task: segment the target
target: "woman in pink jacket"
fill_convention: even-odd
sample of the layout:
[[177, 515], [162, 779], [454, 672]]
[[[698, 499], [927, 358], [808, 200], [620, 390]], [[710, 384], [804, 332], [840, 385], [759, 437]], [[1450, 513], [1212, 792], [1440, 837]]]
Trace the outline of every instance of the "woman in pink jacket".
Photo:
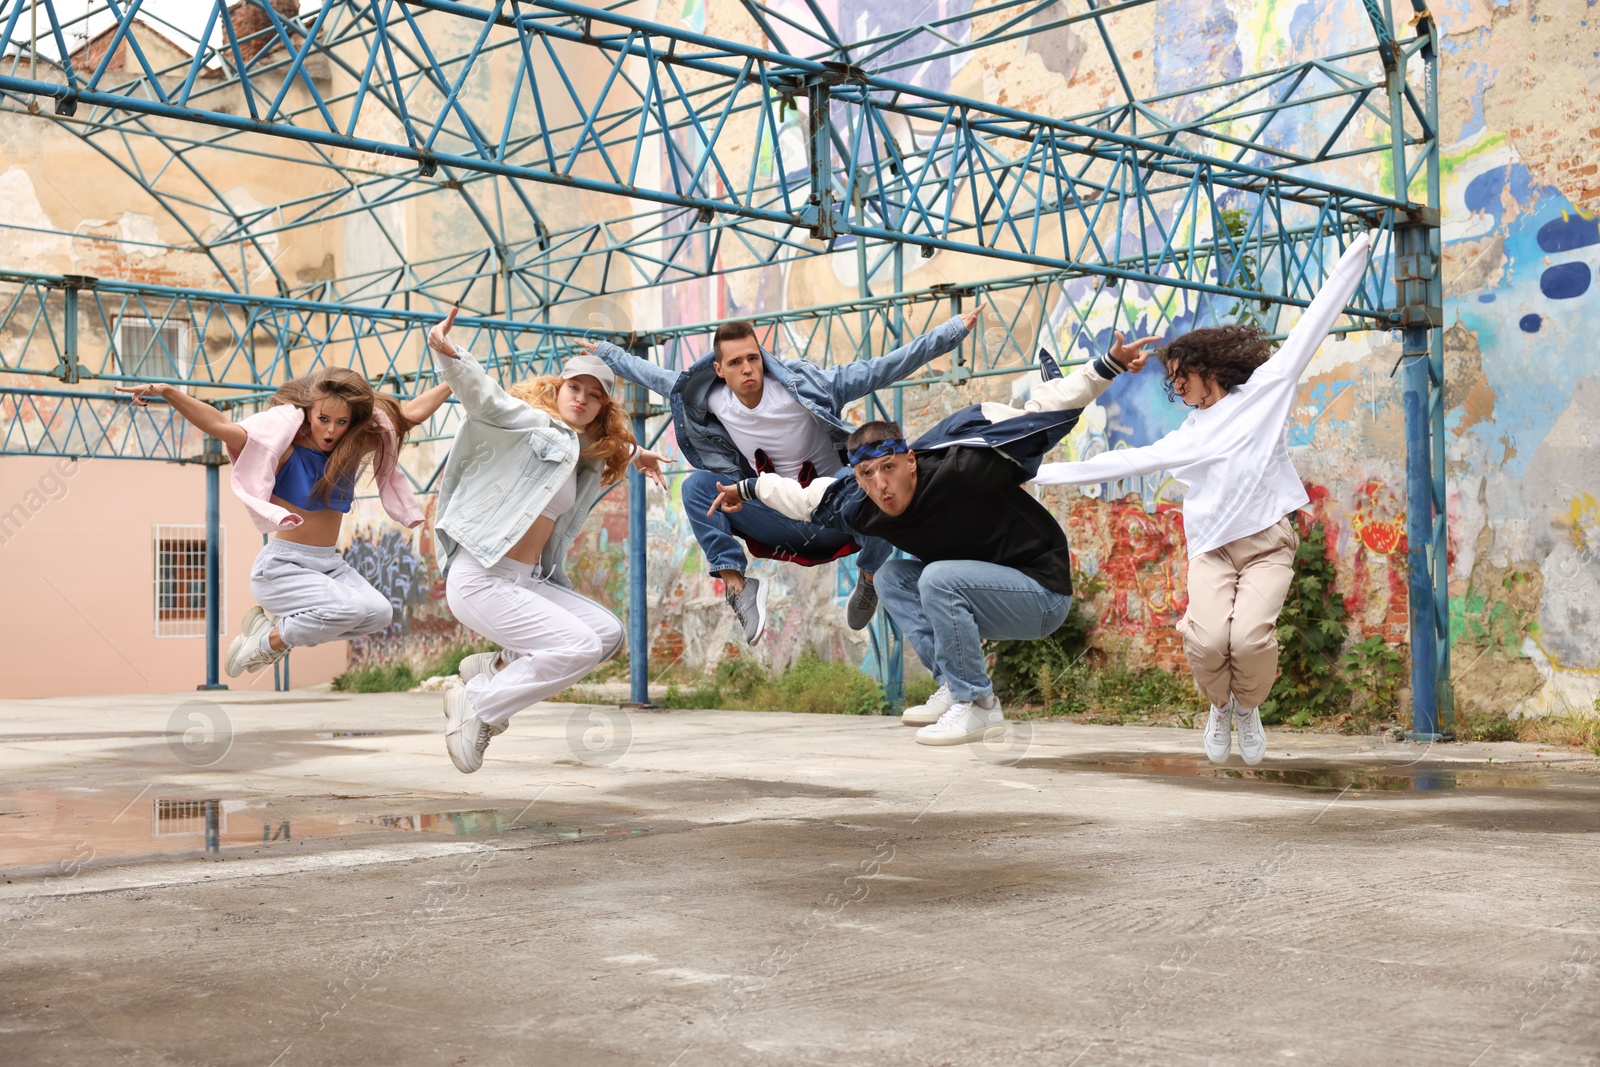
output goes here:
[[376, 393], [362, 376], [345, 368], [328, 368], [283, 384], [262, 411], [236, 423], [209, 404], [166, 384], [118, 386], [142, 407], [152, 398], [163, 399], [192, 426], [224, 442], [233, 464], [231, 483], [259, 531], [276, 535], [261, 550], [252, 569], [251, 588], [259, 606], [251, 606], [227, 652], [223, 666], [230, 677], [260, 670], [280, 660], [292, 648], [354, 638], [386, 628], [393, 619], [392, 605], [335, 551], [361, 468], [370, 457], [381, 500], [389, 517], [413, 529], [424, 520], [396, 459], [407, 431], [428, 419], [451, 393], [443, 384], [406, 401]]

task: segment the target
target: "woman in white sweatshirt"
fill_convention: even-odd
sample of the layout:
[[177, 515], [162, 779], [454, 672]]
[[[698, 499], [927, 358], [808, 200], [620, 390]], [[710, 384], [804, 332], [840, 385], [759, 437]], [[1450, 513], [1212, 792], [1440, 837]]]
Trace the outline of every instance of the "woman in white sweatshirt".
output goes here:
[[1244, 762], [1257, 765], [1265, 755], [1266, 741], [1258, 710], [1278, 675], [1277, 619], [1291, 582], [1298, 537], [1289, 516], [1310, 502], [1287, 449], [1286, 432], [1301, 375], [1359, 284], [1365, 269], [1371, 239], [1364, 233], [1354, 239], [1311, 304], [1275, 354], [1259, 327], [1234, 325], [1196, 330], [1178, 338], [1157, 353], [1166, 371], [1169, 395], [1195, 409], [1178, 429], [1149, 446], [1105, 452], [1082, 462], [1044, 464], [1035, 480], [1039, 484], [1096, 484], [1165, 471], [1188, 486], [1182, 507], [1188, 548], [1188, 608], [1178, 627], [1197, 685], [1212, 704], [1205, 734], [1206, 753], [1214, 763], [1227, 762], [1235, 726]]

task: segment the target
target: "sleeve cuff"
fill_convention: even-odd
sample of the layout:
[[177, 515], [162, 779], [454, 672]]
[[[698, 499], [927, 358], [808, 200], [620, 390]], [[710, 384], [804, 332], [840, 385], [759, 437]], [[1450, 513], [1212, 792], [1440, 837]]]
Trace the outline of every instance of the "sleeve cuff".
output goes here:
[[1108, 352], [1096, 358], [1094, 365], [1095, 372], [1103, 378], [1111, 379], [1126, 371], [1126, 367], [1114, 358]]

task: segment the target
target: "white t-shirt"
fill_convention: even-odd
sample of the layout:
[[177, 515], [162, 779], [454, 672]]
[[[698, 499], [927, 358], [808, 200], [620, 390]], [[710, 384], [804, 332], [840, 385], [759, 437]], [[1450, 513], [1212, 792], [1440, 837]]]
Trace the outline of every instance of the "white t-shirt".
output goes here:
[[576, 465], [569, 476], [558, 488], [541, 514], [543, 518], [556, 519], [565, 514], [572, 509], [576, 501], [576, 488], [578, 471]]
[[728, 386], [720, 383], [712, 388], [707, 399], [708, 407], [724, 426], [735, 445], [752, 467], [756, 466], [755, 452], [759, 449], [770, 459], [777, 474], [787, 478], [797, 478], [806, 460], [811, 461], [817, 475], [831, 474], [842, 465], [832, 439], [823, 427], [778, 383], [766, 381], [761, 400], [754, 408], [746, 407]]
[[1181, 426], [1152, 445], [1109, 451], [1079, 462], [1042, 464], [1035, 483], [1087, 485], [1166, 471], [1188, 486], [1182, 508], [1190, 558], [1266, 529], [1310, 502], [1287, 449], [1286, 432], [1301, 376], [1363, 277], [1370, 243], [1367, 233], [1356, 236], [1310, 305], [1276, 353], [1239, 386], [1207, 408], [1193, 411]]

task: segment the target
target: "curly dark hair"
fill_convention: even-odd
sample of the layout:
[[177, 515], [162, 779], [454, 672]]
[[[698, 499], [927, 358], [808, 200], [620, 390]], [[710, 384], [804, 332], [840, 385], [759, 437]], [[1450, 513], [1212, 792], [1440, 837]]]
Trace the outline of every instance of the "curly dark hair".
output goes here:
[[1193, 371], [1214, 381], [1227, 393], [1249, 379], [1252, 373], [1272, 355], [1274, 345], [1259, 325], [1246, 323], [1196, 329], [1177, 338], [1157, 352], [1166, 372], [1165, 387], [1169, 400], [1177, 400], [1173, 385], [1174, 377]]

